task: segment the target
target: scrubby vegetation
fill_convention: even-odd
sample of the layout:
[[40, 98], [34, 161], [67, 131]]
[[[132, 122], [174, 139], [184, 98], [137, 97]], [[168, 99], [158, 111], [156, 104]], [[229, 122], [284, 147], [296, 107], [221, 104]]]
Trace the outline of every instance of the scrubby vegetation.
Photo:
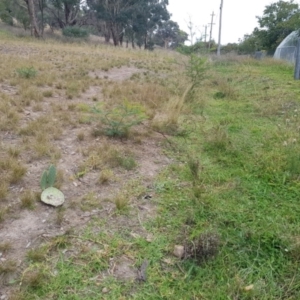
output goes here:
[[[0, 253], [6, 259], [0, 262], [1, 289], [13, 299], [294, 299], [300, 298], [299, 279], [299, 193], [300, 160], [299, 126], [300, 96], [291, 66], [271, 60], [258, 61], [237, 57], [205, 58], [194, 55], [191, 59], [174, 52], [148, 52], [89, 45], [17, 39], [1, 32], [0, 55], [2, 67], [0, 71], [0, 134], [1, 138], [0, 185], [0, 220], [4, 229], [15, 230], [13, 220], [21, 220], [29, 215], [28, 221], [41, 214], [37, 224], [45, 230], [33, 236], [34, 225], [15, 240], [12, 235], [7, 241], [1, 230]], [[37, 201], [41, 174], [51, 163], [57, 167], [57, 184], [67, 197], [61, 209], [49, 209]], [[21, 76], [16, 70], [36, 70], [35, 76]], [[27, 233], [22, 252], [16, 243]], [[24, 260], [20, 265], [13, 260], [16, 253]]]

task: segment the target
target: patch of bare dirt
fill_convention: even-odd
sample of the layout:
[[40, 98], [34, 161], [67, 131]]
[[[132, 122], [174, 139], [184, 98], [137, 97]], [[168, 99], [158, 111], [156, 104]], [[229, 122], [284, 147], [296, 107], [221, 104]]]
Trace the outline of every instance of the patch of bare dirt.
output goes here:
[[119, 68], [114, 68], [107, 71], [100, 70], [92, 72], [89, 73], [89, 77], [90, 76], [93, 78], [104, 78], [115, 81], [122, 81], [130, 78], [132, 75], [144, 72], [145, 70], [132, 67], [123, 66]]
[[0, 85], [0, 91], [6, 94], [13, 94], [13, 95], [17, 93], [17, 89], [14, 87], [8, 84], [4, 83], [3, 83], [1, 84]]
[[26, 46], [28, 47], [21, 46], [23, 47], [21, 47], [17, 45], [0, 45], [0, 53], [3, 54], [15, 54], [22, 57], [27, 57], [31, 56], [35, 54], [39, 54], [39, 51], [34, 47]]

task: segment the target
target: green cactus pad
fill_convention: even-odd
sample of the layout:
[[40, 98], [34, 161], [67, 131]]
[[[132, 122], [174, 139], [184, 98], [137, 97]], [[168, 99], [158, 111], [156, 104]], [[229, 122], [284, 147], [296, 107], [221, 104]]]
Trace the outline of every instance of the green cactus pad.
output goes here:
[[41, 201], [49, 205], [55, 206], [55, 207], [59, 206], [63, 204], [65, 200], [64, 195], [61, 191], [53, 187], [49, 187], [44, 190], [41, 195]]

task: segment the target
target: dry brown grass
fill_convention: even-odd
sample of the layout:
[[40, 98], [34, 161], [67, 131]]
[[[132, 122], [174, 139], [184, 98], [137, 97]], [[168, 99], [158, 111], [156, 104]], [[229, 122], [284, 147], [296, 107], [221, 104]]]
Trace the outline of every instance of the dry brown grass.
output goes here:
[[[137, 170], [139, 157], [135, 148], [143, 146], [153, 135], [151, 120], [157, 116], [164, 115], [166, 125], [179, 125], [183, 102], [181, 97], [184, 92], [184, 83], [178, 84], [179, 65], [174, 65], [173, 53], [159, 53], [110, 47], [104, 45], [70, 44], [46, 40], [40, 41], [29, 39], [4, 39], [0, 41], [0, 136], [2, 143], [0, 147], [0, 221], [20, 212], [20, 208], [34, 208], [37, 200], [37, 191], [42, 173], [46, 166], [52, 163], [58, 167], [57, 179], [55, 186], [69, 193], [73, 190], [76, 182], [86, 190], [82, 194], [78, 186], [78, 195], [70, 200], [70, 207], [74, 203], [75, 207], [90, 211], [101, 207], [101, 200], [98, 196], [100, 189], [107, 189], [114, 185], [123, 174], [129, 174], [125, 181], [130, 180], [130, 176]], [[99, 105], [108, 110], [118, 106], [125, 101], [142, 108], [147, 116], [147, 126], [137, 125], [130, 133], [128, 140], [108, 138], [102, 134], [92, 136], [91, 132], [95, 132], [99, 121], [92, 108]], [[114, 203], [119, 210], [127, 207], [130, 199], [130, 193], [141, 192], [139, 186], [125, 188], [120, 195], [116, 196]], [[36, 269], [29, 269], [24, 273], [22, 284], [36, 287], [41, 283], [39, 276], [43, 279], [44, 273]], [[122, 80], [122, 72], [126, 67], [138, 71], [139, 75], [128, 76]], [[59, 225], [63, 224], [65, 212], [59, 209], [54, 222]], [[35, 75], [27, 78], [19, 75], [18, 70], [26, 70], [31, 69], [35, 71]], [[119, 79], [115, 80], [107, 75], [114, 68], [120, 73]], [[39, 253], [32, 253], [33, 260], [38, 260]], [[88, 188], [83, 181], [87, 178]], [[107, 182], [113, 184], [104, 186]], [[178, 70], [171, 72], [174, 68]]]

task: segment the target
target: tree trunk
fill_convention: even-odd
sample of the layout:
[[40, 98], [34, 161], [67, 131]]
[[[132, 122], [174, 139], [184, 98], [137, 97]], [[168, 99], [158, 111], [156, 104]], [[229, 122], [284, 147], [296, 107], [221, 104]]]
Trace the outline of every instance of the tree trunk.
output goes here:
[[35, 9], [33, 0], [25, 0], [26, 4], [27, 4], [30, 17], [31, 27], [33, 31], [35, 37], [38, 38], [40, 37], [40, 35], [38, 27], [35, 13]]
[[119, 41], [121, 46], [123, 46], [123, 42], [124, 34], [123, 31], [119, 36]]
[[164, 41], [164, 48], [167, 49], [168, 47], [168, 40], [166, 38]]
[[109, 32], [108, 32], [104, 34], [105, 39], [105, 43], [109, 43], [110, 41], [111, 36]]
[[44, 9], [45, 5], [44, 1], [46, 0], [39, 0], [39, 6], [41, 14], [41, 29], [40, 27], [41, 36], [45, 35], [44, 34]]
[[115, 24], [111, 23], [110, 25], [111, 33], [114, 44], [114, 46], [119, 46], [119, 37], [117, 28], [117, 24]]

